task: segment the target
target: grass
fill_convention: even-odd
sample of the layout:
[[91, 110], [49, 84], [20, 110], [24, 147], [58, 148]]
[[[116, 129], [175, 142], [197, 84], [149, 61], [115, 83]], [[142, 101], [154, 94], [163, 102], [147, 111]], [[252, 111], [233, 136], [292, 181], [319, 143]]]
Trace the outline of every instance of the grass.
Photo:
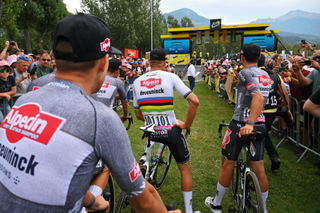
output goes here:
[[[191, 128], [191, 134], [188, 138], [188, 143], [190, 154], [190, 162], [193, 181], [193, 209], [201, 211], [202, 213], [211, 212], [205, 205], [204, 201], [207, 196], [214, 196], [216, 190], [216, 186], [221, 168], [221, 140], [218, 136], [218, 125], [223, 118], [228, 124], [233, 115], [233, 106], [227, 104], [207, 87], [204, 82], [197, 82], [194, 91], [199, 99], [200, 103], [195, 120]], [[269, 183], [269, 196], [267, 204], [267, 208], [268, 212], [285, 213], [289, 212], [302, 213], [306, 212], [311, 213], [320, 211], [320, 177], [313, 174], [318, 169], [311, 164], [320, 161], [314, 154], [309, 154], [308, 158], [298, 163], [291, 152], [297, 149], [294, 144], [284, 143], [277, 150], [281, 159], [281, 168], [277, 171], [271, 171], [271, 163], [265, 151], [265, 168]], [[173, 160], [167, 177], [159, 193], [165, 205], [172, 203], [184, 213], [184, 205], [183, 196], [180, 187], [180, 173], [174, 160]], [[143, 147], [144, 141], [141, 140], [142, 133], [138, 128], [144, 124], [138, 120], [134, 117], [134, 123], [128, 132], [131, 142], [133, 152], [137, 160], [138, 160], [143, 152]], [[174, 108], [177, 118], [185, 121], [188, 104], [178, 93], [175, 93]], [[232, 196], [230, 186], [222, 202], [223, 212], [228, 212], [228, 207], [232, 205], [236, 205], [236, 201]], [[270, 135], [275, 146], [281, 139], [276, 135]], [[130, 112], [134, 115], [134, 110], [132, 104], [130, 104]], [[117, 198], [120, 194], [120, 189], [117, 188]]]

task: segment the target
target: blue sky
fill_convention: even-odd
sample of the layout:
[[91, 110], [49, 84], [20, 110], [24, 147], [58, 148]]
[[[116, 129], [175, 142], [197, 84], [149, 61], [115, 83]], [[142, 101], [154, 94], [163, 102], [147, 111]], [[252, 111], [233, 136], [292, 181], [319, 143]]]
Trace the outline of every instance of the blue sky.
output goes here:
[[[301, 10], [313, 13], [320, 13], [320, 0], [310, 0], [306, 1], [296, 0], [267, 0], [269, 1], [253, 0], [201, 0], [197, 1], [191, 0], [161, 0], [161, 4], [160, 8], [163, 13], [167, 13], [178, 9], [185, 8], [191, 9], [202, 16], [210, 19], [221, 18], [223, 24], [245, 24], [258, 19], [267, 18], [277, 18], [287, 13], [292, 10]], [[75, 8], [80, 8], [80, 0], [64, 0], [69, 11], [75, 13]]]

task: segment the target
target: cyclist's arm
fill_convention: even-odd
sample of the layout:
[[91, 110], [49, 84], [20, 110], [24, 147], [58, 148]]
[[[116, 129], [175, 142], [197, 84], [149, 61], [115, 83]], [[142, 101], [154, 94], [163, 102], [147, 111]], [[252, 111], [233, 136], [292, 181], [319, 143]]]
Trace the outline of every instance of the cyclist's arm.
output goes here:
[[184, 122], [177, 120], [177, 123], [173, 123], [173, 125], [180, 127], [182, 129], [190, 129], [191, 126], [196, 115], [197, 110], [199, 103], [199, 101], [196, 95], [194, 94], [192, 94], [187, 100], [189, 104], [188, 110], [187, 117], [185, 121], [186, 122]]
[[[264, 102], [265, 100], [261, 92], [258, 92], [254, 94], [253, 93], [252, 98], [250, 112], [248, 119], [249, 120], [255, 122], [256, 122], [260, 114], [263, 109]], [[245, 126], [241, 128], [239, 133], [239, 137], [241, 137], [241, 135], [250, 135], [253, 129], [253, 125], [251, 124], [246, 124]]]
[[[95, 197], [95, 201], [92, 207], [87, 209], [86, 207], [86, 209], [88, 212], [99, 211], [105, 210], [109, 208], [109, 202], [104, 199], [101, 195], [99, 195]], [[83, 205], [84, 207], [88, 206], [91, 202], [93, 198], [93, 196], [90, 191], [87, 191], [84, 201]]]
[[139, 120], [144, 121], [144, 118], [142, 112], [139, 110], [135, 110], [136, 118]]

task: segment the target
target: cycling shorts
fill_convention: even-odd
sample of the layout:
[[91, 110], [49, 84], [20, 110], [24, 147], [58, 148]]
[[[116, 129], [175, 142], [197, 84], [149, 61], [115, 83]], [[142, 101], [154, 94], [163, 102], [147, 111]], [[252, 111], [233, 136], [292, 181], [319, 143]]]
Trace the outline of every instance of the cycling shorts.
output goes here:
[[[250, 138], [247, 136], [242, 136], [240, 139], [238, 135], [241, 127], [245, 126], [245, 123], [232, 120], [228, 128], [227, 129], [223, 139], [222, 146], [222, 157], [223, 157], [229, 160], [236, 161], [242, 149], [243, 144]], [[256, 150], [255, 156], [251, 156], [251, 161], [259, 161], [263, 160], [264, 156], [265, 137], [266, 133], [266, 128], [265, 123], [256, 123], [254, 126], [254, 130], [262, 132], [262, 134], [258, 136], [256, 136], [256, 140], [253, 144]]]
[[150, 138], [153, 141], [159, 142], [164, 144], [168, 146], [170, 150], [178, 165], [179, 166], [185, 165], [189, 163], [189, 152], [186, 140], [182, 130], [178, 127], [177, 126], [173, 126], [171, 130], [156, 131], [155, 133], [151, 133]]

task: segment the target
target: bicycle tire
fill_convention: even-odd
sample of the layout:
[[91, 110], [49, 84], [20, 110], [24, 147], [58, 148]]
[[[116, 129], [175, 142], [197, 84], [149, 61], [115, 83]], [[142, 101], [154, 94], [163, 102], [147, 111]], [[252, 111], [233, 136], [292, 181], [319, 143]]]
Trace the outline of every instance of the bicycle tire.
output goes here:
[[117, 204], [116, 213], [134, 213], [134, 211], [131, 206], [128, 198], [124, 192], [122, 192], [119, 199]]
[[264, 212], [264, 208], [263, 204], [262, 195], [260, 187], [258, 180], [256, 176], [253, 172], [250, 171], [246, 173], [246, 175], [245, 202], [245, 212], [252, 213], [250, 212], [257, 213], [262, 213]]
[[240, 164], [238, 160], [237, 160], [235, 164], [234, 170], [232, 172], [232, 195], [235, 197], [238, 192], [239, 182], [240, 169], [239, 164]]
[[162, 185], [166, 177], [171, 164], [172, 154], [168, 146], [164, 145], [161, 151], [158, 162], [156, 166], [154, 178], [154, 186], [157, 191]]
[[115, 205], [115, 192], [114, 181], [112, 175], [110, 174], [109, 176], [108, 183], [103, 191], [103, 193], [108, 192], [112, 195], [110, 196], [109, 200], [109, 211], [107, 212], [114, 213]]

